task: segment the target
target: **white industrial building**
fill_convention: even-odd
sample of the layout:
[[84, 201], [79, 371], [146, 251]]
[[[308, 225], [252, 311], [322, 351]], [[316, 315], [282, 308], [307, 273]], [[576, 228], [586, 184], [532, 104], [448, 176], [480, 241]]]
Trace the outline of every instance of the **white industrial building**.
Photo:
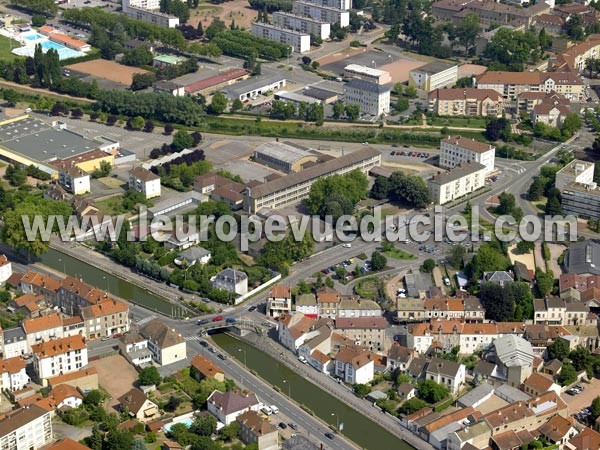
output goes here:
[[361, 114], [366, 115], [371, 115], [377, 117], [389, 113], [390, 109], [390, 97], [391, 85], [382, 85], [372, 82], [359, 79], [354, 79], [344, 85], [344, 100], [346, 104], [355, 104], [359, 105]]
[[318, 37], [324, 40], [329, 39], [330, 35], [331, 23], [318, 19], [281, 11], [277, 11], [273, 13], [272, 18], [273, 25], [283, 28], [297, 31]]
[[354, 78], [372, 82], [383, 85], [393, 82], [389, 72], [368, 67], [363, 65], [353, 64], [348, 64], [344, 69], [344, 76], [347, 78]]
[[431, 180], [428, 180], [428, 185], [432, 200], [436, 204], [442, 205], [449, 202], [464, 196], [485, 186], [485, 165], [474, 162], [459, 165], [448, 172], [435, 175]]
[[336, 8], [315, 4], [308, 1], [295, 1], [292, 8], [292, 13], [299, 15], [306, 16], [328, 22], [332, 24], [338, 23], [341, 27], [349, 26], [350, 13], [348, 11]]
[[591, 185], [594, 180], [594, 163], [581, 160], [573, 160], [568, 164], [556, 173], [555, 187], [561, 191], [569, 184], [574, 183], [585, 185]]
[[304, 53], [310, 50], [310, 34], [283, 28], [282, 27], [265, 23], [255, 22], [251, 24], [251, 31], [253, 35], [282, 43], [291, 46], [296, 53]]
[[464, 164], [470, 162], [476, 162], [485, 166], [485, 171], [486, 175], [494, 171], [495, 161], [495, 149], [492, 145], [481, 142], [474, 139], [465, 138], [460, 136], [449, 136], [448, 138], [441, 141], [440, 167], [448, 169], [452, 169], [460, 164]]

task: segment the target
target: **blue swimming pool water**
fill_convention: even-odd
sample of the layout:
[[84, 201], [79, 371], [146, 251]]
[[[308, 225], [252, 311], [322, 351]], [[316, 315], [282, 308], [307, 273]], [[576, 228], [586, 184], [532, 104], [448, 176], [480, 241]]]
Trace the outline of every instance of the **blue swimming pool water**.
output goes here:
[[189, 428], [192, 425], [193, 421], [192, 419], [186, 419], [180, 422], [172, 423], [165, 425], [165, 428], [167, 432], [169, 432], [172, 426], [178, 423], [182, 423], [183, 424], [187, 427]]
[[50, 41], [46, 41], [41, 43], [42, 48], [47, 51], [48, 50], [53, 49], [57, 51], [59, 55], [59, 59], [66, 59], [81, 56], [81, 53], [63, 46], [54, 42]]
[[44, 37], [37, 33], [31, 35], [25, 36], [25, 39], [32, 41], [33, 40], [37, 40], [43, 38], [41, 37]]

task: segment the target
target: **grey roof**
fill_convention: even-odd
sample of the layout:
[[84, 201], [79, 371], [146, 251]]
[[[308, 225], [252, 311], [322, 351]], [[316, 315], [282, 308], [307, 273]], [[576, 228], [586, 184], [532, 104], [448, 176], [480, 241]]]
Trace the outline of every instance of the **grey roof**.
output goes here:
[[433, 75], [438, 73], [456, 66], [455, 64], [449, 64], [441, 62], [432, 62], [420, 67], [411, 70], [411, 72], [419, 72], [428, 74]]
[[569, 248], [565, 262], [568, 273], [587, 274], [585, 273], [596, 274], [600, 274], [600, 244], [589, 240], [585, 240], [580, 242], [572, 243]]
[[527, 400], [531, 398], [528, 394], [518, 389], [507, 384], [503, 384], [495, 388], [495, 394], [507, 401], [511, 403], [518, 401], [523, 401]]
[[456, 432], [462, 442], [467, 441], [475, 437], [485, 433], [491, 433], [492, 430], [488, 423], [483, 419], [475, 424]]
[[413, 384], [405, 382], [404, 382], [400, 384], [398, 388], [398, 392], [404, 395], [406, 395], [411, 392], [417, 387], [413, 385]]
[[532, 278], [530, 273], [526, 265], [520, 261], [516, 261], [514, 265], [514, 267], [515, 277], [517, 281], [524, 281], [531, 282]]
[[414, 358], [411, 362], [408, 368], [408, 371], [416, 377], [420, 377], [423, 371], [427, 364], [427, 360], [425, 358], [419, 357], [418, 358]]
[[11, 343], [26, 340], [26, 334], [24, 330], [20, 327], [13, 328], [7, 329], [3, 331], [4, 341], [6, 343]]
[[193, 246], [183, 251], [178, 256], [185, 259], [188, 261], [192, 261], [200, 259], [206, 256], [211, 254], [210, 252], [202, 247], [197, 246]]
[[453, 377], [457, 376], [461, 366], [461, 364], [454, 361], [447, 360], [435, 357], [433, 357], [427, 366], [426, 373], [431, 373], [445, 375]]
[[327, 100], [338, 95], [338, 93], [326, 90], [318, 87], [310, 86], [301, 91], [303, 95], [323, 101]]
[[296, 296], [295, 303], [298, 306], [302, 306], [317, 305], [316, 297], [315, 294], [303, 294]]
[[223, 415], [228, 415], [259, 404], [259, 401], [254, 393], [241, 394], [234, 391], [228, 391], [224, 393], [216, 390], [208, 397], [207, 401], [222, 409]]
[[503, 336], [494, 341], [494, 345], [497, 358], [505, 367], [512, 367], [530, 365], [533, 363], [533, 349], [530, 343], [526, 340], [513, 334], [509, 335]]
[[512, 276], [512, 275], [505, 271], [496, 271], [494, 272], [485, 272], [484, 274], [484, 278], [486, 282], [496, 282], [501, 283], [506, 282], [510, 282], [514, 280]]
[[297, 434], [288, 439], [283, 441], [282, 446], [282, 450], [318, 450], [318, 447], [312, 443], [305, 437], [301, 435]]
[[479, 374], [482, 376], [487, 377], [491, 377], [491, 376], [494, 371], [496, 367], [496, 365], [487, 361], [483, 360], [480, 360], [476, 365], [473, 370], [474, 375], [475, 374]]
[[374, 401], [387, 398], [387, 395], [383, 392], [379, 390], [377, 390], [370, 392], [367, 396], [367, 398], [372, 400]]
[[33, 118], [27, 118], [9, 123], [0, 126], [0, 146], [25, 156], [30, 159], [41, 162], [47, 162], [57, 159], [66, 159], [99, 147], [99, 143], [93, 141], [67, 130], [60, 130], [40, 120]]
[[381, 94], [387, 92], [391, 90], [391, 84], [386, 84], [382, 85], [377, 83], [365, 80], [359, 79], [353, 79], [347, 83], [345, 87], [349, 88]]
[[255, 155], [258, 153], [292, 164], [305, 157], [315, 156], [314, 154], [297, 146], [291, 145], [286, 142], [267, 142], [260, 145], [255, 149]]
[[175, 329], [169, 327], [158, 319], [153, 319], [142, 327], [140, 330], [140, 334], [162, 349], [166, 348], [185, 342], [181, 334]]
[[569, 312], [588, 312], [590, 311], [589, 307], [585, 304], [580, 302], [569, 302], [567, 303], [566, 304], [566, 311]]
[[237, 98], [241, 95], [264, 87], [280, 81], [286, 81], [285, 77], [279, 74], [270, 74], [266, 75], [261, 75], [243, 80], [237, 82], [220, 90], [232, 98]]
[[171, 81], [165, 80], [160, 80], [154, 84], [154, 87], [160, 90], [167, 91], [172, 91], [177, 89], [181, 86]]
[[436, 184], [443, 185], [460, 179], [466, 176], [477, 172], [486, 169], [482, 164], [475, 162], [471, 162], [473, 163], [461, 164], [447, 172], [436, 174], [430, 181]]
[[371, 147], [366, 147], [361, 149], [337, 158], [310, 167], [299, 172], [293, 173], [258, 186], [252, 189], [248, 188], [251, 198], [256, 198], [263, 197], [268, 195], [296, 185], [302, 184], [314, 179], [328, 175], [343, 168], [374, 157], [382, 154], [379, 151]]
[[433, 284], [432, 279], [430, 274], [426, 273], [422, 273], [418, 271], [414, 271], [411, 273], [407, 273], [405, 276], [405, 282], [407, 287], [408, 295], [411, 296], [418, 296], [418, 291], [425, 291], [429, 289]]
[[480, 403], [485, 397], [494, 392], [494, 387], [487, 383], [480, 383], [477, 387], [470, 391], [466, 394], [458, 399], [458, 403], [464, 407], [474, 406]]
[[216, 277], [218, 279], [230, 281], [235, 281], [235, 283], [247, 279], [246, 273], [241, 271], [230, 268], [226, 268], [217, 274]]
[[462, 423], [456, 421], [448, 424], [442, 427], [441, 427], [430, 433], [430, 439], [429, 437], [430, 442], [432, 441], [436, 441], [444, 444], [447, 440], [448, 436], [451, 432], [459, 431], [462, 427]]
[[173, 197], [167, 198], [156, 203], [150, 208], [147, 209], [152, 215], [156, 215], [166, 210], [170, 210], [169, 213], [170, 214], [177, 209], [193, 204], [198, 204], [202, 201], [203, 197], [201, 193], [192, 190], [187, 192], [179, 193]]

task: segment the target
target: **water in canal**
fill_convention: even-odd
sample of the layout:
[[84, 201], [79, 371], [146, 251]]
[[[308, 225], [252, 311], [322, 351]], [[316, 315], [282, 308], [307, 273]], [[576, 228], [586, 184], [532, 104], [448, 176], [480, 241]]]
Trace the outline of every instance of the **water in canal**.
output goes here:
[[[178, 317], [182, 315], [181, 307], [178, 309], [167, 300], [151, 293], [146, 290], [72, 257], [49, 248], [46, 253], [39, 258], [39, 262], [57, 271], [71, 275], [80, 277], [87, 283], [100, 289], [108, 291], [116, 296], [143, 306], [154, 311], [157, 311], [170, 316], [174, 316]], [[130, 270], [124, 267], [123, 270]]]
[[305, 405], [324, 421], [336, 426], [339, 418], [339, 423], [343, 423], [343, 434], [363, 448], [371, 450], [413, 450], [412, 446], [392, 434], [339, 400], [325, 392], [300, 376], [286, 366], [248, 344], [224, 333], [211, 335], [215, 342], [233, 357], [246, 364], [271, 385], [278, 386], [285, 395], [290, 395], [297, 402]]

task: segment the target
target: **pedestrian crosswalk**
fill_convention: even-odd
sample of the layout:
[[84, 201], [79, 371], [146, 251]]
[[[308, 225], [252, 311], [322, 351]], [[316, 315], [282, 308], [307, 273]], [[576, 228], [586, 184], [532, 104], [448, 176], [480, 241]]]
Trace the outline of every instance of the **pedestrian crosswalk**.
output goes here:
[[185, 335], [184, 340], [189, 342], [192, 341], [200, 341], [202, 338], [200, 336], [196, 335], [192, 336], [186, 336]]
[[157, 317], [156, 315], [151, 315], [149, 316], [144, 318], [138, 321], [137, 320], [137, 325], [140, 326], [142, 326], [147, 323], [154, 319], [158, 318]]

